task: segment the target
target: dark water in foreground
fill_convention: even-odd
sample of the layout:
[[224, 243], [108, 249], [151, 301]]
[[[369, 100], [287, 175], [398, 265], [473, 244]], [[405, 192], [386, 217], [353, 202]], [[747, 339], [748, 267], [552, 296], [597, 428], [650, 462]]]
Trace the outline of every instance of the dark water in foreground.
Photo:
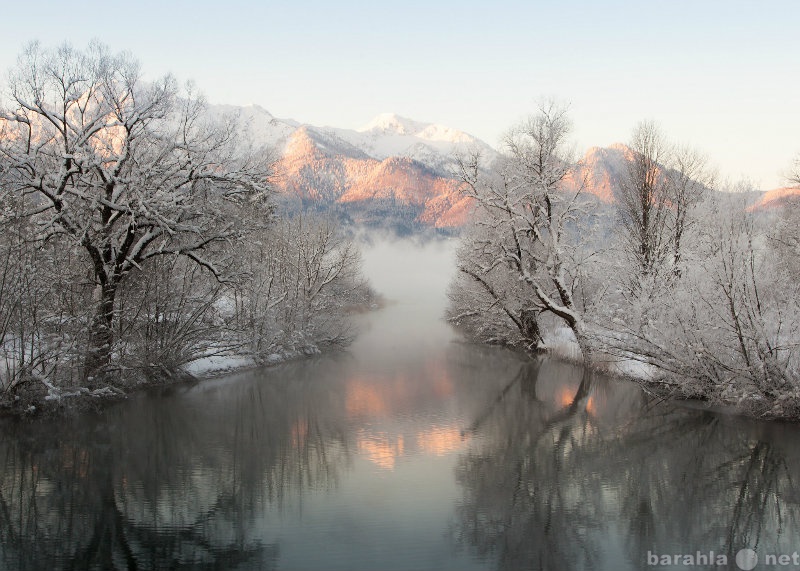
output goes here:
[[97, 417], [85, 417], [60, 424], [0, 424], [0, 569], [554, 569], [739, 569], [734, 559], [739, 549], [752, 548], [760, 558], [756, 569], [796, 569], [799, 565], [780, 565], [778, 557], [800, 551], [800, 429], [791, 425], [760, 423], [697, 409], [654, 402], [633, 385], [586, 376], [580, 368], [551, 361], [529, 363], [506, 351], [462, 344], [440, 320], [452, 248], [383, 244], [368, 252], [367, 267], [377, 286], [397, 302], [359, 319], [362, 333], [348, 353], [139, 395]]

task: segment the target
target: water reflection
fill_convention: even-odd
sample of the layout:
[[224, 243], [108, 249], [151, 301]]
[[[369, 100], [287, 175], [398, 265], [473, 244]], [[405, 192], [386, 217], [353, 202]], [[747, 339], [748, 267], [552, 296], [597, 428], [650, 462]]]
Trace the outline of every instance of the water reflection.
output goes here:
[[391, 370], [364, 376], [358, 361], [346, 356], [294, 364], [280, 370], [145, 394], [99, 417], [75, 419], [67, 424], [4, 425], [0, 442], [0, 567], [12, 569], [107, 569], [430, 568], [434, 568], [641, 569], [648, 553], [722, 552], [732, 564], [736, 551], [749, 546], [764, 554], [792, 553], [800, 542], [798, 523], [800, 493], [792, 477], [800, 467], [796, 426], [757, 423], [697, 409], [655, 403], [634, 387], [589, 375], [577, 367], [547, 361], [525, 362], [501, 350], [449, 344], [437, 362], [413, 367], [407, 376]]
[[[187, 489], [185, 498], [166, 498], [159, 494], [158, 501], [148, 504], [145, 499], [156, 478], [166, 474], [156, 470], [142, 481], [138, 477], [144, 470], [121, 468], [115, 435], [107, 433], [99, 426], [73, 425], [55, 435], [51, 426], [26, 426], [26, 438], [10, 438], [6, 429], [2, 444], [4, 468], [0, 476], [0, 566], [5, 569], [222, 569], [257, 560], [267, 569], [277, 554], [275, 546], [247, 540], [235, 533], [241, 511], [220, 497], [210, 499], [211, 482], [205, 481], [202, 474], [181, 478]], [[163, 452], [154, 452], [147, 460], [156, 458]], [[199, 500], [196, 507], [190, 498]]]
[[[425, 271], [449, 274], [446, 247], [432, 253], [435, 263], [406, 247], [387, 265], [385, 245], [368, 265], [392, 300], [382, 311], [359, 317], [361, 334], [349, 352], [198, 384], [150, 391], [99, 415], [62, 422], [0, 423], [0, 568], [16, 570], [63, 569], [645, 569], [647, 553], [723, 552], [731, 563], [738, 549], [751, 546], [763, 555], [800, 551], [798, 525], [800, 493], [792, 477], [800, 472], [800, 432], [796, 426], [758, 423], [701, 410], [654, 402], [634, 386], [588, 375], [578, 367], [542, 360], [533, 363], [503, 349], [462, 344], [438, 317], [444, 304], [444, 280], [425, 278]], [[440, 292], [432, 298], [393, 281], [406, 274]]]
[[[648, 554], [690, 554], [698, 560], [696, 552], [724, 554], [731, 569], [736, 569], [735, 554], [744, 547], [754, 548], [761, 556], [795, 552], [800, 544], [798, 489], [793, 479], [800, 460], [797, 426], [760, 424], [701, 410], [655, 402], [624, 384], [595, 378], [575, 367], [545, 361], [538, 373], [527, 377], [497, 404], [493, 413], [480, 424], [488, 438], [460, 458], [457, 477], [465, 492], [459, 511], [458, 537], [479, 555], [495, 557], [498, 569], [645, 569]], [[688, 568], [680, 564], [658, 568]]]

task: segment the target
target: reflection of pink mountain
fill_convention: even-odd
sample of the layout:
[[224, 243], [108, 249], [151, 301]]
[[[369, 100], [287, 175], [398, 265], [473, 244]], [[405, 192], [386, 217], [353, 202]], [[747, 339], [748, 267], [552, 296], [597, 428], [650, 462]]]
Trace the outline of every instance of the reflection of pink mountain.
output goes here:
[[408, 410], [416, 410], [423, 403], [435, 402], [453, 395], [454, 387], [449, 370], [441, 360], [431, 360], [423, 364], [419, 373], [429, 379], [429, 383], [420, 385], [414, 375], [404, 372], [397, 372], [392, 375], [374, 375], [354, 376], [348, 379], [345, 388], [345, 404], [348, 417], [352, 419], [381, 419]]
[[456, 424], [451, 426], [433, 426], [416, 434], [416, 442], [420, 450], [432, 455], [441, 456], [460, 449], [464, 446], [467, 437], [462, 432]]
[[418, 411], [422, 403], [438, 403], [452, 396], [455, 388], [446, 364], [440, 360], [433, 360], [424, 364], [420, 374], [430, 382], [420, 383], [418, 375], [405, 372], [398, 372], [392, 375], [364, 376], [355, 376], [348, 379], [345, 386], [345, 405], [348, 418], [365, 426], [357, 431], [356, 442], [359, 452], [381, 469], [393, 470], [398, 459], [404, 456], [419, 453], [440, 456], [460, 449], [466, 441], [461, 432], [461, 427], [455, 423], [420, 427], [415, 424], [409, 429], [398, 431], [381, 427], [381, 421], [390, 418], [402, 417], [413, 411]]

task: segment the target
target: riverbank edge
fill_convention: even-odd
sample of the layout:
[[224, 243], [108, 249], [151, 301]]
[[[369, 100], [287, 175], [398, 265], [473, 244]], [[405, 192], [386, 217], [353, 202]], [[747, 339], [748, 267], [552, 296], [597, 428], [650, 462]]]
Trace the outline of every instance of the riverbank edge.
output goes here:
[[[43, 383], [42, 389], [29, 396], [0, 394], [0, 419], [30, 420], [63, 417], [89, 412], [98, 412], [110, 405], [123, 401], [137, 393], [158, 387], [175, 386], [195, 383], [258, 369], [274, 367], [295, 361], [300, 361], [339, 349], [332, 347], [326, 350], [304, 351], [281, 354], [273, 353], [262, 362], [246, 355], [222, 355], [214, 357], [201, 357], [183, 366], [177, 370], [169, 370], [156, 367], [145, 370], [128, 371], [126, 391], [114, 385], [108, 384], [92, 391], [83, 387], [62, 391], [61, 395], [56, 396], [49, 390], [45, 395], [41, 392], [47, 388]], [[223, 361], [224, 365], [214, 367], [214, 360]], [[209, 367], [197, 363], [210, 360]]]
[[[24, 390], [23, 395], [0, 392], [0, 419], [8, 418], [21, 419], [54, 418], [89, 412], [97, 412], [114, 403], [120, 402], [139, 392], [156, 387], [195, 383], [253, 370], [273, 367], [343, 350], [355, 336], [344, 343], [321, 344], [313, 343], [301, 349], [273, 352], [262, 358], [256, 358], [245, 353], [225, 353], [204, 355], [182, 365], [176, 370], [159, 367], [132, 369], [113, 373], [119, 377], [124, 377], [124, 389], [112, 383], [110, 377], [107, 383], [95, 383], [102, 386], [93, 390], [83, 387], [61, 389], [44, 380], [31, 380], [34, 390]], [[345, 312], [350, 315], [380, 310], [391, 302], [379, 293], [373, 291], [370, 299], [364, 304], [346, 307]]]
[[[730, 400], [711, 398], [698, 391], [687, 391], [686, 386], [678, 382], [674, 377], [652, 365], [633, 359], [623, 360], [616, 356], [600, 352], [594, 358], [589, 366], [592, 371], [613, 378], [635, 383], [651, 397], [660, 399], [686, 403], [694, 403], [709, 411], [732, 414], [756, 420], [800, 423], [800, 398], [787, 397], [782, 399], [769, 400], [759, 395], [746, 396], [737, 400]], [[550, 340], [543, 354], [565, 362], [586, 366], [579, 347], [575, 341], [562, 334], [555, 340]]]

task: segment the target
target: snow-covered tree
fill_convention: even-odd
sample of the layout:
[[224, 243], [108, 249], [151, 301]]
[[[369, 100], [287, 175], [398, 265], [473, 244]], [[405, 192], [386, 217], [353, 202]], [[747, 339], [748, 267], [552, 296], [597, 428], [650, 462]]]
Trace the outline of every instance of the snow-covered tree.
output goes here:
[[643, 121], [634, 128], [630, 143], [631, 155], [627, 157], [627, 171], [620, 181], [616, 204], [621, 231], [621, 242], [623, 253], [629, 265], [629, 273], [626, 277], [628, 290], [636, 295], [652, 291], [671, 281], [672, 277], [679, 277], [683, 269], [684, 237], [696, 221], [696, 209], [713, 183], [714, 177], [708, 166], [705, 156], [689, 146], [676, 146], [668, 142], [658, 125], [652, 121]]
[[760, 414], [794, 416], [800, 409], [800, 353], [797, 346], [800, 333], [800, 296], [792, 256], [779, 252], [784, 244], [771, 237], [772, 216], [748, 210], [744, 196], [721, 194], [702, 204], [704, 224], [693, 233], [687, 264], [680, 278], [649, 301], [647, 314], [641, 319], [632, 318], [632, 308], [623, 306], [620, 319], [608, 322], [612, 341], [605, 346], [606, 351], [656, 366], [665, 383], [685, 394], [727, 403], [739, 403]]
[[88, 271], [95, 288], [95, 310], [90, 326], [90, 338], [85, 370], [87, 376], [98, 374], [108, 362], [112, 353], [117, 293], [125, 278], [151, 259], [163, 256], [183, 256], [222, 279], [222, 267], [212, 254], [216, 244], [238, 237], [240, 230], [230, 211], [243, 203], [262, 200], [271, 168], [266, 154], [253, 152], [239, 142], [235, 122], [211, 123], [203, 115], [204, 103], [190, 88], [180, 89], [171, 75], [149, 82], [144, 81], [138, 63], [128, 54], [111, 54], [106, 47], [93, 43], [83, 51], [64, 45], [56, 49], [44, 49], [34, 42], [23, 52], [10, 76], [9, 92], [0, 113], [0, 152], [4, 194], [20, 206], [19, 215], [29, 219], [36, 230], [32, 238], [39, 243], [61, 243], [65, 249], [78, 248], [84, 252]]
[[591, 360], [591, 346], [582, 314], [586, 297], [582, 288], [586, 264], [593, 254], [591, 242], [580, 235], [588, 230], [592, 216], [582, 195], [583, 186], [568, 146], [571, 124], [565, 108], [554, 103], [542, 104], [537, 114], [509, 132], [505, 139], [504, 153], [492, 173], [482, 172], [477, 155], [460, 162], [461, 174], [465, 194], [474, 200], [475, 207], [473, 227], [465, 236], [457, 259], [461, 280], [454, 285], [450, 315], [453, 322], [466, 322], [471, 329], [478, 330], [493, 320], [486, 320], [498, 307], [516, 327], [528, 348], [534, 350], [544, 348], [539, 318], [543, 314], [552, 315], [572, 331], [587, 362]]
[[707, 157], [697, 150], [687, 145], [672, 147], [671, 158], [668, 164], [668, 173], [670, 188], [670, 203], [672, 214], [672, 229], [670, 239], [672, 250], [671, 266], [674, 275], [679, 278], [684, 267], [685, 240], [688, 234], [694, 230], [699, 219], [698, 209], [708, 195], [708, 191], [715, 186], [715, 173], [709, 168]]
[[663, 169], [668, 157], [669, 149], [665, 138], [656, 124], [646, 120], [635, 127], [630, 144], [632, 156], [628, 158], [627, 173], [620, 182], [620, 190], [617, 203], [619, 217], [623, 234], [624, 249], [633, 269], [631, 279], [631, 290], [638, 293], [641, 287], [659, 279], [670, 254], [670, 189], [669, 180]]
[[349, 309], [366, 305], [373, 295], [361, 273], [361, 254], [355, 243], [342, 235], [341, 229], [329, 219], [317, 215], [298, 214], [262, 227], [252, 233], [244, 246], [241, 267], [243, 275], [231, 293], [235, 306], [232, 325], [243, 338], [244, 350], [259, 361], [277, 353], [282, 356], [315, 353], [326, 347], [346, 344], [352, 336], [346, 316]]

